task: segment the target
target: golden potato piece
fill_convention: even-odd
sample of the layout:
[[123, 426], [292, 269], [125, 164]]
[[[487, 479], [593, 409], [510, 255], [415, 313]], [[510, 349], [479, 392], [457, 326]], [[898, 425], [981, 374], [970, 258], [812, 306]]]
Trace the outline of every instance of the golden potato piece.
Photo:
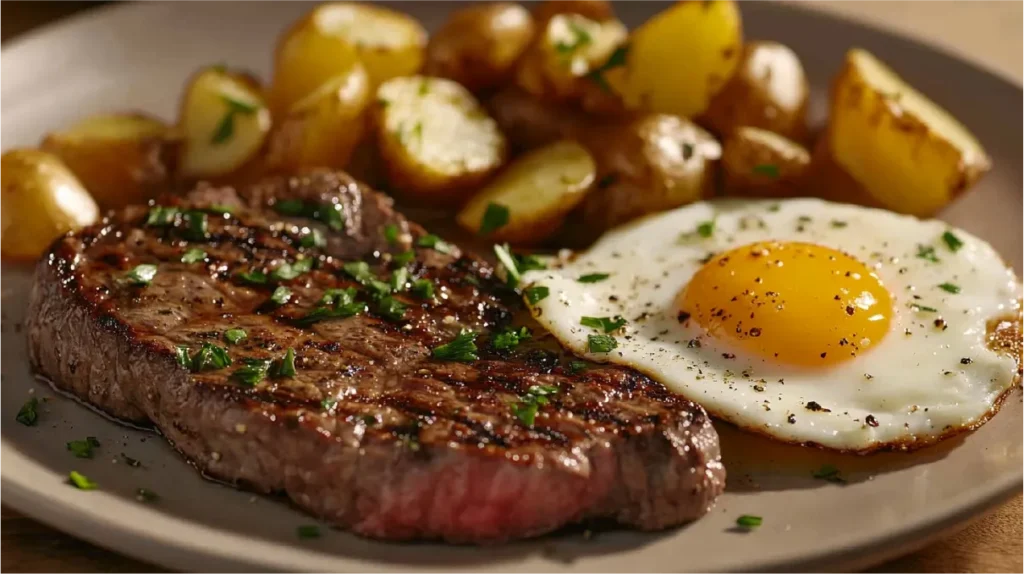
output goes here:
[[592, 117], [571, 106], [545, 102], [513, 86], [509, 86], [494, 94], [487, 102], [487, 108], [511, 144], [519, 150], [528, 150], [563, 139], [581, 139], [585, 131], [595, 121]]
[[168, 187], [172, 176], [178, 142], [170, 127], [160, 120], [141, 114], [127, 114], [95, 115], [79, 122], [67, 129], [47, 135], [41, 145], [41, 150], [54, 154], [70, 169], [103, 209], [117, 208], [128, 204], [143, 202], [153, 197]]
[[466, 204], [457, 217], [458, 223], [467, 230], [486, 236], [493, 241], [520, 244], [538, 244], [558, 229], [566, 215], [581, 202], [595, 179], [596, 168], [593, 158], [580, 144], [570, 141], [561, 141], [535, 150], [515, 160]]
[[811, 162], [810, 154], [803, 146], [770, 131], [751, 127], [741, 127], [733, 131], [723, 144], [721, 163], [725, 194], [746, 197], [793, 197], [802, 195], [804, 182]]
[[190, 178], [207, 178], [229, 174], [255, 158], [263, 145], [271, 126], [271, 116], [258, 89], [249, 77], [212, 66], [199, 71], [188, 84], [181, 105], [179, 127], [184, 143], [179, 160], [180, 174]]
[[547, 22], [557, 14], [576, 14], [597, 22], [601, 22], [615, 19], [616, 17], [611, 3], [605, 0], [544, 0], [533, 5], [533, 15], [536, 21], [542, 29], [546, 26]]
[[295, 104], [315, 91], [331, 79], [347, 73], [360, 61], [355, 48], [346, 38], [331, 34], [317, 26], [315, 21], [308, 15], [293, 26], [279, 41], [275, 53], [273, 78], [267, 96], [267, 101], [275, 117], [285, 116]]
[[576, 14], [557, 14], [551, 18], [534, 43], [523, 56], [516, 73], [516, 84], [526, 92], [548, 101], [557, 102], [581, 101], [585, 95], [612, 91], [606, 75], [599, 73], [626, 39], [628, 33], [624, 25], [617, 20], [595, 21]]
[[724, 138], [739, 126], [749, 126], [771, 131], [798, 142], [804, 141], [807, 133], [806, 116], [809, 91], [807, 79], [800, 60], [790, 48], [777, 42], [755, 41], [744, 46], [738, 69], [722, 90], [712, 98], [707, 109], [698, 121]]
[[529, 12], [517, 3], [500, 3], [473, 5], [453, 11], [447, 20], [431, 38], [426, 50], [425, 74], [454, 80], [473, 92], [494, 88], [510, 79], [515, 64], [531, 42], [534, 32], [534, 24]]
[[706, 110], [710, 101], [725, 85], [737, 68], [742, 44], [741, 18], [737, 5], [731, 0], [709, 0], [701, 2], [679, 2], [650, 19], [632, 33], [627, 57], [624, 84], [621, 89], [626, 103], [630, 108], [652, 112], [673, 114], [688, 118], [695, 117]]
[[947, 112], [910, 86], [884, 64], [864, 50], [854, 49], [847, 53], [845, 65], [833, 84], [829, 130], [829, 145], [835, 162], [884, 206], [894, 211], [921, 216], [931, 216], [967, 189], [990, 168], [990, 160], [981, 145], [969, 131]]
[[342, 168], [348, 164], [357, 145], [366, 131], [366, 114], [370, 99], [370, 91], [368, 77], [362, 65], [357, 63], [346, 72], [329, 80], [317, 90], [295, 104], [290, 112], [272, 132], [266, 162], [273, 169], [288, 172], [295, 172], [305, 168], [319, 167]]
[[0, 233], [0, 249], [4, 258], [23, 259], [28, 260], [36, 258], [60, 235], [96, 222], [100, 212], [95, 202], [82, 185], [60, 160], [52, 154], [32, 149], [14, 149], [0, 155], [0, 212], [2, 216], [2, 227]]
[[692, 122], [677, 116], [658, 114], [651, 114], [629, 121], [612, 125], [603, 125], [591, 130], [585, 141], [598, 166], [598, 180], [593, 191], [587, 195], [581, 207], [582, 219], [589, 233], [596, 233], [638, 217], [684, 205], [712, 195], [716, 182], [716, 168], [722, 152], [720, 144], [712, 135]]
[[459, 203], [473, 187], [481, 183], [503, 164], [506, 154], [506, 142], [496, 123], [466, 89], [452, 80], [417, 76], [390, 79], [378, 88], [374, 121], [377, 143], [387, 171], [389, 183], [398, 192], [433, 203]]
[[830, 148], [830, 137], [827, 131], [818, 138], [811, 155], [811, 162], [804, 179], [802, 196], [816, 197], [831, 201], [880, 208], [885, 208], [878, 200], [871, 195], [840, 166], [836, 163]]

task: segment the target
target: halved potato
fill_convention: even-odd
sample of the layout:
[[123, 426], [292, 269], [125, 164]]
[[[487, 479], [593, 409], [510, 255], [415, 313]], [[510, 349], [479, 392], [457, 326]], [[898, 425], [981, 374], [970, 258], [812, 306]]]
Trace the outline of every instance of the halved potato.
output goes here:
[[864, 50], [854, 49], [848, 52], [844, 67], [833, 84], [829, 130], [829, 145], [835, 162], [876, 199], [891, 210], [921, 216], [930, 216], [964, 192], [990, 168], [990, 159], [978, 141], [964, 126], [944, 110], [905, 82], [884, 64]]
[[14, 149], [0, 155], [0, 212], [2, 216], [2, 227], [0, 233], [0, 251], [5, 258], [35, 259], [60, 235], [96, 222], [100, 210], [84, 187], [56, 156], [35, 149]]
[[883, 204], [867, 192], [862, 185], [852, 178], [848, 172], [836, 163], [831, 150], [829, 134], [826, 130], [817, 140], [811, 154], [811, 162], [804, 179], [803, 190], [800, 195], [819, 198], [840, 203], [847, 203], [879, 208], [885, 208]]
[[611, 96], [612, 90], [601, 70], [626, 39], [628, 32], [622, 23], [614, 19], [598, 22], [576, 14], [556, 14], [549, 21], [536, 40], [523, 56], [516, 73], [516, 84], [530, 94], [552, 102], [580, 101], [590, 90], [605, 91]]
[[273, 78], [268, 92], [267, 99], [275, 117], [286, 115], [295, 104], [312, 93], [331, 79], [347, 73], [359, 60], [355, 46], [345, 38], [328, 32], [317, 26], [317, 22], [309, 14], [291, 27], [279, 41], [275, 51]]
[[417, 76], [390, 79], [378, 88], [374, 121], [377, 143], [386, 166], [389, 182], [396, 191], [433, 203], [460, 203], [474, 186], [478, 185], [502, 165], [506, 156], [506, 142], [496, 123], [469, 92], [459, 84], [447, 79]]
[[699, 121], [724, 138], [741, 125], [766, 129], [798, 142], [805, 140], [807, 132], [806, 116], [809, 91], [807, 79], [798, 56], [788, 47], [777, 42], [755, 41], [744, 45], [739, 68], [722, 90], [712, 98], [708, 107]]
[[167, 188], [171, 179], [178, 142], [170, 127], [160, 120], [141, 114], [124, 113], [89, 117], [64, 130], [48, 134], [41, 144], [41, 149], [57, 156], [76, 176], [102, 208], [107, 209], [146, 201]]
[[187, 178], [206, 178], [230, 174], [255, 158], [263, 145], [271, 126], [271, 115], [265, 104], [257, 84], [247, 75], [228, 71], [220, 67], [211, 67], [200, 70], [188, 84], [182, 101], [179, 127], [184, 143], [179, 160], [180, 173]]
[[358, 58], [366, 68], [373, 86], [378, 86], [391, 78], [418, 73], [423, 62], [428, 36], [423, 26], [415, 19], [404, 13], [368, 3], [350, 2], [333, 2], [320, 5], [311, 12], [309, 18], [317, 29], [346, 40], [355, 48]]
[[370, 101], [370, 90], [368, 77], [362, 64], [357, 63], [346, 72], [329, 80], [315, 91], [295, 104], [272, 133], [266, 161], [272, 169], [293, 172], [306, 168], [317, 167], [342, 168], [348, 164], [355, 148], [365, 133], [367, 108]]
[[466, 204], [457, 217], [459, 224], [469, 231], [483, 235], [494, 241], [521, 244], [535, 244], [544, 240], [558, 229], [566, 215], [581, 202], [595, 179], [596, 169], [594, 160], [585, 148], [573, 141], [560, 141], [535, 150], [515, 160]]
[[616, 17], [611, 3], [605, 0], [544, 0], [533, 5], [533, 15], [540, 28], [543, 29], [551, 18], [559, 14], [576, 14], [598, 22], [615, 19]]
[[584, 139], [598, 166], [598, 179], [594, 190], [586, 196], [580, 210], [585, 234], [594, 234], [637, 217], [670, 209], [712, 196], [716, 183], [716, 168], [722, 152], [720, 144], [712, 135], [689, 120], [676, 116], [660, 114], [650, 114], [633, 120], [593, 128]]
[[679, 2], [650, 19], [631, 34], [623, 88], [623, 97], [630, 108], [652, 112], [673, 114], [688, 118], [696, 116], [706, 110], [712, 97], [722, 90], [737, 68], [742, 44], [741, 13], [733, 0], [708, 0], [700, 2]]
[[721, 162], [723, 177], [723, 186], [726, 194], [747, 197], [793, 197], [801, 195], [811, 161], [810, 154], [803, 146], [770, 131], [752, 127], [741, 127], [734, 130], [724, 142]]
[[530, 12], [518, 4], [499, 2], [500, 3], [474, 5], [459, 9], [450, 14], [447, 21], [432, 36], [426, 50], [425, 74], [454, 80], [473, 92], [494, 88], [504, 83], [511, 77], [514, 66], [533, 38], [534, 26]]

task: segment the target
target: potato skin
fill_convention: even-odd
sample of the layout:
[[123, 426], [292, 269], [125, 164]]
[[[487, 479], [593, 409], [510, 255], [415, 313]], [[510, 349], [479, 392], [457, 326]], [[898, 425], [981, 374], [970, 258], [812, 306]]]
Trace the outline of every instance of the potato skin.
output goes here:
[[99, 216], [99, 209], [84, 187], [57, 157], [49, 153], [33, 149], [12, 149], [0, 155], [0, 213], [2, 217], [0, 232], [3, 258], [28, 261], [39, 257], [54, 239], [65, 233], [95, 223]]
[[553, 16], [560, 14], [576, 14], [597, 22], [602, 22], [617, 18], [610, 2], [603, 0], [544, 0], [533, 5], [533, 15], [541, 30]]
[[775, 133], [751, 127], [741, 127], [732, 131], [723, 144], [721, 167], [724, 192], [728, 195], [743, 197], [796, 197], [802, 194], [811, 161], [810, 154], [802, 146]]
[[591, 124], [597, 122], [594, 118], [573, 106], [556, 104], [543, 101], [514, 86], [507, 86], [489, 98], [485, 104], [492, 116], [513, 147], [519, 151], [528, 150], [563, 139], [582, 139]]
[[807, 135], [806, 115], [809, 96], [808, 82], [799, 58], [791, 49], [781, 43], [766, 41], [755, 41], [745, 44], [737, 71], [718, 94], [712, 98], [707, 109], [698, 121], [723, 138], [739, 127], [748, 126], [765, 129], [797, 142], [805, 142]]
[[447, 21], [432, 36], [427, 46], [424, 68], [424, 74], [452, 79], [475, 93], [495, 88], [511, 79], [515, 65], [531, 42], [535, 29], [532, 17], [526, 9], [515, 3], [499, 3], [474, 5], [456, 10], [450, 14]]
[[650, 114], [615, 125], [599, 125], [592, 129], [584, 141], [598, 164], [598, 179], [594, 189], [583, 202], [580, 215], [591, 233], [599, 232], [638, 217], [678, 207], [713, 195], [716, 184], [716, 166], [722, 152], [719, 142], [709, 133], [691, 121], [672, 115]]
[[133, 203], [145, 202], [171, 187], [180, 140], [172, 133], [171, 128], [158, 119], [139, 113], [126, 113], [90, 117], [77, 123], [68, 129], [48, 134], [40, 145], [41, 149], [54, 155], [64, 163], [85, 187], [102, 210], [118, 208]]

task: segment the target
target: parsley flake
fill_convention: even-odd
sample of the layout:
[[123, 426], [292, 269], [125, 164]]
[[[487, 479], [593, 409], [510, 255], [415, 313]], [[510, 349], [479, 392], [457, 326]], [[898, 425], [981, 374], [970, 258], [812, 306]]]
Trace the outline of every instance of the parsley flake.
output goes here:
[[923, 305], [915, 303], [911, 303], [910, 308], [919, 312], [924, 312], [933, 313], [938, 312], [938, 309], [933, 307]]
[[592, 334], [588, 336], [588, 350], [592, 353], [607, 353], [617, 348], [617, 342], [613, 337], [606, 335], [596, 335]]
[[577, 278], [577, 282], [587, 284], [600, 282], [605, 280], [610, 277], [610, 273], [594, 273], [581, 276]]
[[417, 241], [418, 247], [431, 248], [441, 253], [448, 254], [452, 252], [452, 246], [437, 236], [432, 234], [428, 234], [421, 237]]
[[98, 486], [98, 484], [79, 472], [75, 471], [70, 471], [68, 478], [69, 483], [80, 490], [95, 490]]
[[325, 247], [327, 243], [323, 233], [320, 229], [314, 227], [310, 229], [299, 238], [299, 243], [300, 247], [307, 248], [315, 247], [320, 248]]
[[611, 333], [623, 327], [627, 322], [622, 316], [608, 317], [591, 317], [585, 316], [581, 318], [581, 325], [597, 329], [602, 330], [606, 333]]
[[389, 320], [396, 321], [401, 320], [404, 316], [407, 310], [407, 305], [389, 295], [381, 298], [378, 302], [376, 309], [376, 313]]
[[204, 342], [201, 347], [192, 358], [190, 367], [193, 372], [200, 372], [208, 370], [217, 370], [225, 368], [230, 365], [232, 361], [226, 348], [221, 347]]
[[244, 283], [255, 285], [265, 285], [268, 281], [267, 275], [260, 271], [251, 270], [244, 272], [237, 272], [236, 277]]
[[254, 387], [267, 377], [269, 369], [271, 365], [271, 361], [266, 359], [258, 359], [248, 358], [243, 360], [244, 366], [237, 369], [231, 374], [231, 378], [243, 385], [250, 387]]
[[533, 385], [529, 387], [526, 395], [522, 396], [518, 402], [512, 406], [512, 413], [525, 425], [533, 428], [535, 419], [540, 407], [546, 405], [550, 402], [548, 397], [558, 393], [560, 389], [556, 386], [550, 385]]
[[958, 294], [961, 292], [961, 288], [958, 285], [947, 282], [938, 285], [938, 287], [947, 292], [953, 294]]
[[99, 441], [94, 437], [90, 436], [83, 440], [74, 440], [66, 443], [66, 447], [75, 457], [82, 458], [93, 458], [93, 449], [99, 447], [100, 445]]
[[140, 264], [135, 267], [129, 272], [125, 276], [126, 281], [131, 285], [136, 286], [146, 286], [150, 284], [157, 273], [157, 266], [153, 264]]
[[38, 409], [39, 401], [36, 397], [32, 397], [22, 405], [16, 416], [16, 421], [26, 426], [34, 426], [38, 420]]
[[612, 88], [605, 78], [603, 73], [615, 68], [625, 66], [627, 62], [627, 57], [629, 49], [629, 45], [623, 45], [618, 47], [612, 52], [604, 63], [593, 70], [586, 74], [585, 78], [596, 83], [604, 92], [612, 93]]
[[293, 348], [288, 348], [283, 358], [278, 361], [275, 361], [272, 366], [272, 376], [276, 378], [290, 377], [294, 377], [297, 372], [295, 364], [295, 352]]
[[394, 224], [388, 224], [383, 227], [383, 235], [385, 239], [388, 244], [393, 245], [398, 242], [399, 234], [399, 227]]
[[208, 254], [204, 250], [197, 248], [190, 248], [182, 255], [181, 260], [182, 263], [190, 264], [204, 261]]
[[932, 262], [938, 263], [940, 260], [937, 255], [934, 247], [930, 246], [922, 245], [918, 245], [916, 257]]
[[434, 285], [432, 281], [424, 278], [425, 279], [418, 279], [413, 282], [411, 289], [412, 294], [421, 299], [432, 299], [434, 296]]
[[510, 219], [510, 212], [508, 207], [504, 205], [492, 202], [488, 204], [483, 216], [479, 231], [480, 235], [487, 235], [507, 225]]
[[528, 303], [534, 305], [548, 297], [550, 293], [549, 288], [546, 286], [537, 285], [539, 286], [531, 286], [524, 289], [523, 293]]
[[761, 164], [753, 167], [752, 169], [753, 173], [765, 176], [771, 178], [779, 178], [779, 166], [772, 164]]
[[145, 224], [149, 226], [160, 227], [169, 226], [173, 224], [180, 213], [179, 209], [175, 207], [163, 206], [155, 206], [150, 208]]
[[703, 238], [710, 238], [714, 233], [716, 223], [714, 219], [700, 222], [696, 229], [696, 234]]
[[738, 517], [736, 521], [737, 526], [748, 528], [755, 528], [761, 526], [763, 522], [763, 518], [759, 516], [749, 515], [743, 515]]
[[839, 476], [839, 469], [835, 466], [831, 464], [823, 464], [820, 469], [812, 473], [812, 476], [817, 479], [823, 480], [836, 483], [845, 483], [846, 481]]
[[292, 290], [284, 286], [278, 286], [271, 295], [270, 300], [275, 306], [280, 306], [288, 303], [292, 296]]
[[468, 362], [478, 360], [477, 349], [475, 341], [478, 336], [477, 333], [467, 330], [462, 330], [451, 342], [435, 347], [432, 351], [432, 356], [436, 359], [449, 361]]
[[514, 348], [521, 342], [530, 339], [532, 335], [531, 331], [525, 326], [518, 329], [512, 328], [507, 328], [503, 331], [495, 336], [492, 342], [492, 346], [497, 350], [506, 350]]
[[270, 274], [270, 278], [275, 281], [283, 281], [295, 279], [301, 275], [312, 270], [313, 264], [313, 259], [301, 259], [293, 263], [284, 262], [276, 268]]
[[226, 94], [221, 94], [222, 100], [227, 107], [227, 111], [213, 133], [210, 142], [215, 145], [221, 144], [232, 138], [234, 134], [235, 124], [235, 118], [237, 114], [248, 115], [254, 114], [259, 110], [259, 106], [253, 103], [241, 100]]
[[247, 333], [244, 329], [240, 328], [232, 328], [225, 331], [224, 336], [225, 341], [231, 344], [237, 344], [243, 340], [247, 339]]
[[941, 237], [943, 241], [951, 252], [956, 252], [964, 246], [963, 241], [950, 231], [945, 231]]

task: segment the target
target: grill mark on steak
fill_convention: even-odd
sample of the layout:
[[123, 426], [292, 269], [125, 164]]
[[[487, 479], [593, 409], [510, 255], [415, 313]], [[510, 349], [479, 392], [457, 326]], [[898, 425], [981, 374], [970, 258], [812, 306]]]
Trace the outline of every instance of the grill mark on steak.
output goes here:
[[[182, 198], [167, 198], [164, 204], [191, 209], [220, 205], [233, 207], [232, 215], [210, 216], [208, 241], [186, 242], [178, 230], [144, 225], [148, 209], [139, 205], [56, 242], [38, 266], [30, 302], [28, 329], [30, 358], [37, 371], [97, 407], [130, 422], [151, 422], [204, 473], [264, 492], [282, 491], [301, 507], [341, 527], [375, 538], [491, 542], [536, 535], [582, 520], [607, 517], [640, 529], [661, 529], [704, 515], [725, 484], [716, 435], [704, 410], [633, 370], [597, 364], [575, 374], [564, 367], [569, 357], [550, 338], [539, 336], [510, 353], [491, 350], [486, 333], [477, 340], [480, 358], [468, 364], [433, 360], [430, 349], [451, 340], [463, 327], [482, 332], [530, 320], [520, 301], [480, 259], [413, 246], [426, 232], [394, 211], [389, 200], [339, 173], [317, 172], [298, 178], [275, 178], [241, 191], [204, 185]], [[342, 270], [343, 263], [362, 259], [383, 276], [394, 254], [415, 248], [410, 277], [428, 277], [437, 285], [434, 303], [397, 295], [409, 308], [402, 321], [389, 321], [372, 312], [298, 327], [294, 321], [314, 307], [326, 288], [357, 286]], [[266, 305], [272, 286], [245, 286], [234, 278], [239, 271], [295, 260], [300, 253], [317, 259], [317, 269], [284, 283], [295, 293], [289, 303], [275, 309]], [[175, 362], [176, 345], [187, 345], [193, 353], [204, 341], [219, 344], [225, 329], [243, 327], [249, 338], [228, 347], [234, 363], [226, 369], [193, 373]], [[229, 375], [246, 358], [279, 358], [288, 347], [296, 349], [296, 377], [266, 379], [253, 388], [240, 387]], [[277, 201], [297, 198], [312, 203], [341, 205], [345, 228], [335, 233], [316, 220], [281, 216], [272, 209]], [[552, 385], [559, 389], [539, 411], [533, 429], [524, 425], [511, 410], [532, 385]], [[139, 263], [156, 263], [160, 270], [147, 287], [125, 286], [120, 277]], [[304, 248], [298, 243], [299, 229], [318, 227], [328, 240], [324, 248]], [[198, 246], [210, 255], [207, 263], [181, 264], [183, 250]], [[399, 226], [399, 244], [389, 245], [380, 230], [387, 224]]]

